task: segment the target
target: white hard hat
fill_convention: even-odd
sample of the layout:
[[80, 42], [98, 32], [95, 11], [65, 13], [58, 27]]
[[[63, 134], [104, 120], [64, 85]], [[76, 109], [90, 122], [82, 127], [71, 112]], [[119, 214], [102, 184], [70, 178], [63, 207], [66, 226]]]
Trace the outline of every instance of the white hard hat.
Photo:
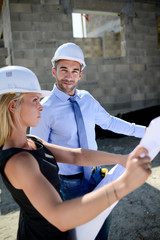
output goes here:
[[82, 70], [84, 69], [86, 65], [85, 62], [83, 53], [80, 47], [73, 43], [66, 43], [62, 45], [56, 50], [55, 54], [51, 60], [51, 61], [53, 65], [54, 68], [55, 66], [55, 62], [62, 59], [74, 61], [79, 62], [82, 66]]
[[25, 92], [25, 93], [29, 92], [33, 92], [40, 93], [42, 96], [43, 97], [51, 95], [51, 91], [43, 90], [41, 90], [40, 85], [38, 79], [34, 73], [30, 70], [27, 68], [19, 66], [6, 66], [8, 67], [4, 67], [0, 68], [0, 95], [11, 93], [21, 93]]

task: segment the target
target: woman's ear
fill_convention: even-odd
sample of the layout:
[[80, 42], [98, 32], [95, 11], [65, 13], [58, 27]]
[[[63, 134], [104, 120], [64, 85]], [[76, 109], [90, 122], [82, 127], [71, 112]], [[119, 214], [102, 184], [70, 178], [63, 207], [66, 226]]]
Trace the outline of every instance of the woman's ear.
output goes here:
[[15, 111], [16, 106], [16, 102], [13, 100], [12, 99], [8, 105], [8, 108], [11, 113], [14, 113]]

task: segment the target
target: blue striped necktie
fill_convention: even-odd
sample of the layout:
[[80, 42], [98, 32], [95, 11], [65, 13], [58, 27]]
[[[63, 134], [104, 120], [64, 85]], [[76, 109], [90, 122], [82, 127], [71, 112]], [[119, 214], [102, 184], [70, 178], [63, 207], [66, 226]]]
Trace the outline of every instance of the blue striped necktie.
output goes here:
[[[69, 99], [72, 104], [75, 116], [75, 118], [77, 126], [77, 131], [79, 143], [79, 147], [83, 148], [88, 149], [88, 144], [87, 137], [86, 133], [85, 126], [82, 114], [80, 108], [80, 107], [74, 96], [72, 97], [69, 98]], [[84, 174], [85, 178], [89, 180], [89, 179], [91, 176], [91, 168], [89, 167], [83, 167], [84, 169]]]

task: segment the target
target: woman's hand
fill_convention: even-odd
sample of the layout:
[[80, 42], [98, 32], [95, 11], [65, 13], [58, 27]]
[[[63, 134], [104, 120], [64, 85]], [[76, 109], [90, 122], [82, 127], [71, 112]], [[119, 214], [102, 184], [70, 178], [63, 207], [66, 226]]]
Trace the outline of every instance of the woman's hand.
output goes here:
[[125, 176], [126, 186], [127, 188], [129, 192], [130, 192], [141, 186], [147, 179], [151, 173], [151, 161], [149, 157], [147, 155], [148, 151], [144, 148], [139, 145], [138, 145], [133, 152], [129, 155], [126, 166], [126, 170], [123, 176], [124, 178]]

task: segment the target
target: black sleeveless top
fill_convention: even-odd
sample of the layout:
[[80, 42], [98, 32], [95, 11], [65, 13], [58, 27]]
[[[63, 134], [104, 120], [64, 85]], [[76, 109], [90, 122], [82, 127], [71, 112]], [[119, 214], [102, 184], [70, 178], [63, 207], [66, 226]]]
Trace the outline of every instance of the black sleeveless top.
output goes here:
[[37, 150], [29, 150], [18, 148], [12, 148], [5, 150], [0, 149], [0, 170], [2, 177], [4, 183], [10, 192], [15, 201], [16, 201], [20, 208], [19, 226], [17, 234], [17, 239], [20, 240], [75, 240], [74, 234], [74, 230], [72, 231], [62, 232], [47, 221], [33, 206], [23, 191], [15, 188], [12, 185], [5, 176], [4, 171], [5, 165], [9, 158], [15, 154], [24, 151], [29, 152], [37, 161], [39, 165], [40, 169], [42, 173], [48, 180], [57, 191], [60, 195], [60, 183], [58, 175], [58, 166], [54, 157], [50, 151], [39, 141], [33, 137], [27, 137], [32, 139], [35, 143], [37, 147]]

